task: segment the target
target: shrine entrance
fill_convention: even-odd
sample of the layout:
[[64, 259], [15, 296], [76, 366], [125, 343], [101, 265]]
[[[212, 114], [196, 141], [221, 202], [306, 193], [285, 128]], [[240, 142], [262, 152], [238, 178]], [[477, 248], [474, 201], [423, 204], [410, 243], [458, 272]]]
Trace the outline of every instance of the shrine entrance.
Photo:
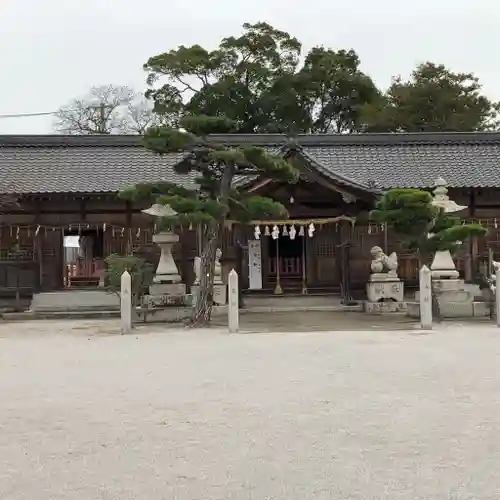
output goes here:
[[275, 286], [279, 283], [281, 287], [296, 289], [302, 289], [305, 282], [306, 270], [306, 248], [304, 235], [296, 235], [293, 239], [286, 235], [287, 230], [284, 230], [284, 234], [276, 239], [268, 238], [268, 257], [267, 261], [268, 265], [267, 275], [270, 282], [275, 284]]
[[97, 287], [102, 279], [104, 271], [104, 248], [103, 233], [96, 230], [66, 230], [63, 241], [64, 249], [64, 266], [63, 275], [65, 288], [84, 287]]

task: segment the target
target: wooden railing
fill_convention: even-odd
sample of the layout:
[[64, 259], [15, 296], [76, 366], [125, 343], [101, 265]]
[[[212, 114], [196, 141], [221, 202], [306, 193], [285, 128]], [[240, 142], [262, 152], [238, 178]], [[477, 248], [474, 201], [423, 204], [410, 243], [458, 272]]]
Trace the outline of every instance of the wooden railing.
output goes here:
[[269, 264], [268, 275], [274, 277], [277, 275], [278, 267], [279, 265], [279, 271], [280, 277], [285, 278], [297, 278], [302, 276], [302, 259], [299, 257], [281, 257], [277, 258], [276, 257], [268, 259]]

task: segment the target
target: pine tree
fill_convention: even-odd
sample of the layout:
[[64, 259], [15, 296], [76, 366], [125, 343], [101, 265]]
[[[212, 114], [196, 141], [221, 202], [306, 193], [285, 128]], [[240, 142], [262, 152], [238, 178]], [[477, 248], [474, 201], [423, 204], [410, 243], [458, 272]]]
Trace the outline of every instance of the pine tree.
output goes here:
[[210, 322], [212, 308], [213, 286], [216, 251], [221, 241], [222, 232], [228, 219], [246, 223], [254, 219], [269, 217], [289, 217], [286, 208], [272, 199], [248, 194], [244, 188], [237, 188], [243, 183], [233, 181], [246, 176], [257, 176], [295, 183], [298, 179], [299, 171], [279, 154], [272, 154], [261, 148], [250, 145], [228, 146], [214, 139], [214, 134], [231, 133], [235, 124], [228, 118], [196, 115], [183, 117], [180, 129], [165, 127], [156, 127], [149, 129], [145, 136], [145, 146], [158, 154], [182, 153], [182, 159], [175, 167], [177, 174], [196, 175], [197, 190], [190, 190], [180, 185], [163, 182], [152, 184], [140, 184], [126, 188], [120, 194], [122, 198], [132, 201], [146, 200], [171, 206], [179, 215], [161, 221], [167, 226], [201, 224], [204, 229], [204, 246], [202, 250], [199, 294], [191, 323], [196, 327]]
[[426, 191], [415, 189], [391, 189], [382, 195], [371, 215], [376, 222], [384, 223], [393, 228], [396, 233], [406, 241], [409, 249], [415, 252], [421, 265], [430, 265], [435, 252], [448, 250], [453, 254], [459, 249], [465, 240], [474, 235], [484, 235], [487, 230], [478, 224], [464, 224], [459, 217], [446, 213], [440, 208], [434, 205], [432, 195]]
[[[428, 192], [417, 189], [391, 189], [382, 195], [371, 214], [371, 218], [376, 222], [388, 224], [406, 243], [409, 249], [414, 252], [418, 259], [420, 266], [425, 265], [430, 266], [435, 253], [439, 251], [449, 251], [454, 255], [466, 240], [472, 236], [482, 236], [488, 231], [479, 224], [463, 223], [460, 218], [449, 213], [445, 213], [443, 209], [433, 204], [433, 196]], [[435, 316], [439, 321], [441, 317], [436, 297], [433, 292], [433, 307]]]

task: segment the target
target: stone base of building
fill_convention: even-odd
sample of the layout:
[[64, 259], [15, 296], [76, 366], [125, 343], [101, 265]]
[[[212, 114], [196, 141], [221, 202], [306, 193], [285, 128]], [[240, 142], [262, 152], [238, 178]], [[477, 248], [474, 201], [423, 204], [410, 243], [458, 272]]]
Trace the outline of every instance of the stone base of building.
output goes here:
[[406, 312], [407, 308], [406, 302], [384, 301], [379, 302], [375, 302], [365, 301], [363, 307], [364, 312], [371, 314], [403, 313]]
[[[444, 319], [453, 318], [490, 317], [490, 308], [487, 303], [478, 301], [467, 302], [462, 301], [460, 302], [440, 302], [440, 312]], [[420, 318], [420, 302], [407, 302], [407, 315], [412, 318]]]

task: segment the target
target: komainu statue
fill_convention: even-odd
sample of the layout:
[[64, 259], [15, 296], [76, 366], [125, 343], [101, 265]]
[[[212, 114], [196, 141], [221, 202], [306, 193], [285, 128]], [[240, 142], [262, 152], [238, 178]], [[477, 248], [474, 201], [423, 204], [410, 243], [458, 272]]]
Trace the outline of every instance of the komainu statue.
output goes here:
[[[379, 246], [374, 246], [370, 251], [372, 259], [371, 264], [371, 274], [367, 286], [367, 293], [368, 301], [365, 305], [365, 310], [371, 312], [378, 312], [382, 311], [389, 312], [399, 312], [403, 310], [403, 306], [391, 304], [389, 303], [402, 303], [404, 296], [404, 286], [397, 274], [398, 261], [397, 254], [394, 252], [387, 256]], [[384, 302], [386, 305], [379, 305]]]
[[388, 257], [379, 246], [373, 246], [370, 252], [372, 257], [371, 266], [371, 272], [374, 274], [386, 274], [391, 277], [397, 277], [398, 260], [396, 252], [392, 252]]

